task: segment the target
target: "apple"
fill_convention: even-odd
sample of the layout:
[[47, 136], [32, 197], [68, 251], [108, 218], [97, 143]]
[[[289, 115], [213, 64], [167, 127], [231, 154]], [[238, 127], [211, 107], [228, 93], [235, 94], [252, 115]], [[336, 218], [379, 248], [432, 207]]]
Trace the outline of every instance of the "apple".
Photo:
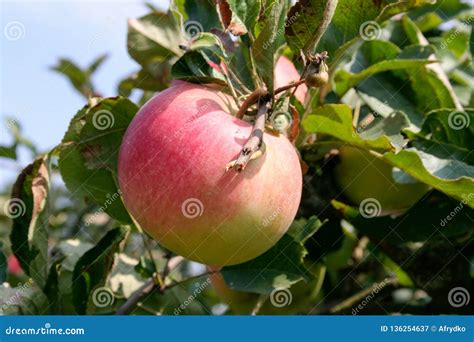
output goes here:
[[[288, 58], [284, 56], [280, 56], [277, 61], [274, 74], [275, 82], [275, 88], [281, 87], [293, 82], [300, 81], [300, 75], [292, 62]], [[305, 84], [301, 84], [297, 89], [295, 93], [295, 97], [302, 103], [304, 103], [307, 93], [308, 89]]]
[[294, 147], [283, 135], [277, 136], [265, 133], [266, 152], [262, 157], [252, 160], [242, 172], [225, 171], [226, 164], [237, 157], [253, 129], [251, 124], [230, 115], [232, 99], [227, 95], [209, 87], [185, 82], [175, 82], [173, 86], [155, 96], [140, 109], [125, 133], [119, 153], [118, 170], [118, 181], [125, 205], [131, 214], [143, 229], [166, 248], [191, 260], [211, 265], [229, 265], [241, 263], [257, 257], [273, 246], [287, 230], [295, 217], [302, 191], [302, 177], [299, 159]]
[[339, 163], [335, 166], [334, 173], [336, 182], [347, 198], [354, 204], [358, 205], [365, 200], [374, 199], [378, 201], [380, 205], [379, 212], [388, 212], [395, 210], [407, 209], [418, 201], [429, 189], [427, 185], [422, 183], [416, 182], [404, 184], [396, 183], [392, 175], [393, 167], [383, 160], [370, 153], [369, 151], [349, 146], [345, 146], [339, 149]]
[[[281, 314], [286, 315], [295, 314], [302, 311], [310, 309], [315, 305], [319, 296], [326, 270], [325, 266], [318, 264], [306, 261], [305, 265], [315, 277], [311, 282], [300, 281], [286, 290], [288, 295], [283, 295], [278, 301], [278, 292], [276, 292], [274, 300], [280, 305], [274, 306], [270, 297], [266, 300], [259, 311], [260, 315], [276, 315]], [[209, 267], [210, 272], [215, 272], [210, 275], [211, 282], [218, 296], [225, 304], [229, 306], [234, 313], [240, 315], [250, 314], [255, 307], [259, 298], [259, 294], [234, 290], [228, 287], [221, 273], [217, 272], [220, 269], [213, 267]]]
[[7, 262], [8, 271], [12, 274], [18, 276], [24, 273], [23, 272], [18, 258], [14, 255], [13, 254], [8, 257]]

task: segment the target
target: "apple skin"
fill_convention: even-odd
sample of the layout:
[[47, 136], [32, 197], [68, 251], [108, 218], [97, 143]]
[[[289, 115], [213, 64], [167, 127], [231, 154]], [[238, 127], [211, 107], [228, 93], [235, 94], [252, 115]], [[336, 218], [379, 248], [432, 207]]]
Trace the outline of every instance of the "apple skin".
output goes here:
[[7, 260], [7, 264], [8, 270], [10, 273], [15, 275], [18, 276], [24, 273], [23, 272], [23, 271], [19, 262], [19, 261], [15, 255], [10, 255]]
[[[293, 82], [300, 81], [300, 75], [292, 62], [288, 58], [284, 56], [280, 56], [277, 61], [274, 74], [275, 82], [275, 88], [281, 87]], [[302, 103], [304, 103], [307, 93], [308, 89], [305, 84], [301, 84], [297, 89], [295, 93], [295, 97]]]
[[339, 161], [334, 170], [334, 174], [336, 182], [347, 198], [354, 204], [359, 205], [364, 199], [373, 198], [377, 200], [380, 204], [382, 212], [389, 212], [395, 210], [407, 209], [417, 202], [430, 188], [425, 184], [416, 182], [417, 183], [404, 184], [396, 183], [392, 176], [393, 167], [389, 164], [364, 150], [349, 146], [345, 146], [339, 149]]
[[129, 211], [146, 232], [168, 249], [191, 260], [211, 265], [229, 265], [241, 263], [257, 257], [273, 246], [287, 230], [294, 218], [301, 198], [302, 176], [298, 157], [293, 145], [282, 134], [278, 137], [264, 133], [266, 152], [262, 157], [251, 161], [243, 172], [225, 171], [226, 164], [236, 158], [251, 133], [252, 125], [229, 114], [231, 99], [226, 95], [210, 88], [185, 82], [175, 82], [173, 86], [155, 96], [142, 107], [129, 126], [123, 139], [119, 154], [118, 179], [124, 202]]

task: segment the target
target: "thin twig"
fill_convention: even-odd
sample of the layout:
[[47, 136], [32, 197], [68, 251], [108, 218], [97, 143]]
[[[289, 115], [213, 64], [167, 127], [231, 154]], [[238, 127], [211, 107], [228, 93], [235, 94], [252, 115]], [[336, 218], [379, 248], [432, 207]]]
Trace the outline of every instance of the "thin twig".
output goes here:
[[285, 91], [294, 87], [295, 87], [295, 90], [293, 91], [296, 91], [296, 88], [300, 85], [306, 82], [305, 81], [304, 79], [303, 79], [301, 79], [297, 81], [289, 84], [276, 89], [274, 92], [274, 95], [278, 95], [277, 94]]
[[269, 296], [266, 294], [261, 294], [258, 298], [258, 299], [255, 306], [254, 307], [251, 313], [252, 316], [254, 316], [258, 314], [260, 310], [263, 305], [267, 300]]
[[341, 302], [328, 310], [330, 314], [335, 314], [339, 312], [347, 310], [352, 308], [358, 303], [368, 296], [372, 294], [377, 293], [388, 286], [393, 286], [397, 284], [397, 278], [386, 278], [381, 282], [373, 284], [371, 287], [366, 288]]
[[116, 315], [125, 315], [131, 312], [137, 305], [141, 300], [151, 293], [156, 289], [160, 289], [162, 293], [166, 288], [164, 281], [165, 277], [173, 270], [180, 265], [184, 258], [180, 256], [175, 256], [177, 257], [170, 258], [162, 274], [158, 274], [156, 273], [150, 278], [134, 293], [132, 295], [116, 312]]
[[158, 281], [153, 277], [147, 280], [144, 285], [137, 290], [116, 312], [116, 315], [125, 315], [131, 312], [143, 298], [152, 292], [155, 288], [159, 286]]

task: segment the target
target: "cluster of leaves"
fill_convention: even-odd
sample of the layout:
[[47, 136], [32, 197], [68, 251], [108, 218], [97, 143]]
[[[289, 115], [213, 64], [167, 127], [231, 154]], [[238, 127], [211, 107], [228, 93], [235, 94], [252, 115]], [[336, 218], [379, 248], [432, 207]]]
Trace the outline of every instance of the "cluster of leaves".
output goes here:
[[[472, 12], [469, 6], [458, 0], [442, 0], [435, 4], [427, 0], [357, 2], [349, 0], [300, 1], [291, 7], [290, 1], [233, 0], [205, 1], [174, 0], [166, 14], [152, 7], [148, 15], [129, 21], [127, 46], [129, 54], [139, 64], [139, 70], [118, 83], [118, 98], [99, 98], [90, 78], [105, 59], [103, 55], [84, 70], [68, 60], [61, 60], [53, 69], [65, 75], [88, 102], [72, 119], [62, 142], [53, 150], [40, 156], [21, 173], [13, 188], [12, 200], [23, 204], [21, 216], [14, 215], [9, 248], [20, 262], [24, 275], [15, 280], [33, 279], [27, 292], [2, 285], [0, 299], [16, 298], [2, 310], [6, 313], [113, 313], [160, 274], [159, 289], [142, 298], [134, 313], [172, 314], [194, 292], [193, 283], [209, 274], [196, 264], [185, 262], [170, 274], [166, 272], [170, 254], [148, 238], [133, 221], [122, 202], [116, 179], [118, 150], [124, 133], [140, 106], [156, 92], [167, 88], [173, 80], [217, 84], [239, 103], [254, 89], [264, 85], [272, 93], [274, 85], [274, 71], [278, 55], [288, 56], [302, 70], [301, 52], [328, 51], [331, 82], [323, 88], [311, 89], [304, 104], [290, 98], [302, 123], [296, 144], [307, 167], [305, 190], [298, 218], [287, 233], [271, 250], [251, 261], [223, 269], [221, 273], [228, 287], [237, 291], [254, 293], [265, 299], [276, 289], [319, 281], [317, 300], [307, 303], [306, 312], [337, 312], [329, 306], [389, 276], [397, 286], [426, 290], [432, 299], [423, 301], [443, 312], [450, 309], [446, 304], [447, 288], [472, 282], [469, 267], [473, 254], [474, 162], [472, 155], [474, 131], [469, 122], [474, 122], [474, 71], [472, 63]], [[403, 213], [368, 218], [341, 196], [332, 178], [333, 151], [345, 145], [374, 152], [385, 162], [400, 170], [394, 177], [400, 182], [416, 179], [432, 189], [424, 199]], [[219, 300], [211, 290], [187, 304], [179, 313], [208, 314]], [[14, 151], [19, 143], [30, 144], [18, 132], [14, 146], [0, 149], [3, 156], [16, 157]], [[461, 205], [462, 210], [440, 231], [440, 221]], [[459, 115], [469, 123], [460, 129], [453, 129], [453, 114]], [[390, 311], [399, 311], [398, 304], [388, 298], [383, 307]], [[421, 304], [412, 297], [400, 307], [416, 308]], [[53, 182], [59, 173], [69, 193]], [[0, 276], [6, 272], [6, 260], [0, 253]], [[142, 93], [136, 104], [131, 99], [137, 91]], [[311, 265], [328, 271], [315, 273]], [[102, 306], [103, 295], [112, 299]]]

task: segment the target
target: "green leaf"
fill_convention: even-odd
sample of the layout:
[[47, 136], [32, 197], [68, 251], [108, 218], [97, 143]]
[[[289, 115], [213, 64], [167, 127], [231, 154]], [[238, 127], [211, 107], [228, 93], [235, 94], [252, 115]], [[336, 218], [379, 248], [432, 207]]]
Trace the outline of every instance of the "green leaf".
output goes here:
[[[453, 159], [443, 159], [416, 149], [412, 148], [401, 151], [397, 154], [391, 153], [384, 154], [384, 159], [394, 166], [399, 168], [407, 174], [420, 181], [448, 195], [461, 201], [466, 201], [467, 206], [474, 207], [474, 196], [470, 196], [474, 191], [474, 167]], [[403, 179], [395, 179], [399, 182]]]
[[[217, 28], [221, 27], [220, 20], [218, 14], [216, 10], [216, 6], [213, 1], [205, 0], [180, 0], [181, 4], [177, 4], [180, 8], [179, 12], [183, 15], [183, 19], [185, 22], [184, 27], [190, 26], [194, 23], [198, 23], [202, 27], [203, 31], [209, 31], [213, 28]], [[176, 3], [178, 1], [173, 1]]]
[[394, 112], [402, 112], [406, 114], [410, 120], [410, 124], [417, 128], [421, 127], [423, 116], [422, 112], [418, 109], [412, 99], [402, 91], [400, 91], [404, 82], [401, 82], [393, 77], [385, 74], [378, 74], [367, 79], [362, 82], [356, 87], [357, 93], [364, 102], [374, 111], [384, 117], [389, 115]]
[[10, 217], [12, 217], [12, 229], [10, 237], [12, 250], [18, 259], [22, 268], [26, 274], [33, 278], [36, 284], [41, 287], [45, 284], [48, 271], [48, 246], [49, 224], [48, 205], [49, 179], [48, 160], [44, 157], [40, 157], [23, 169], [13, 186], [11, 198], [9, 204], [8, 212]]
[[284, 42], [283, 28], [285, 24], [287, 5], [286, 1], [276, 1], [273, 2], [263, 23], [263, 27], [260, 33], [254, 43], [251, 51], [256, 65], [257, 72], [265, 84], [268, 90], [272, 93], [274, 84], [274, 71], [276, 60], [276, 53], [278, 49]]
[[472, 9], [468, 2], [457, 0], [439, 0], [431, 5], [427, 6], [411, 11], [410, 12], [410, 17], [414, 20], [421, 31], [425, 32], [430, 31], [438, 27], [440, 24], [458, 16], [464, 11]]
[[114, 262], [115, 254], [119, 252], [121, 247], [121, 243], [125, 240], [129, 232], [129, 227], [119, 227], [108, 232], [97, 244], [97, 245], [85, 253], [78, 261], [74, 268], [72, 285], [73, 303], [78, 314], [85, 314], [87, 309], [89, 300], [92, 294], [94, 289], [104, 285]]
[[220, 39], [217, 35], [210, 33], [204, 32], [206, 33], [198, 33], [190, 40], [185, 44], [181, 46], [186, 52], [203, 50], [206, 51], [206, 50], [211, 52], [215, 55], [223, 59], [228, 59], [227, 54]]
[[156, 62], [162, 62], [176, 56], [182, 56], [182, 51], [178, 48], [186, 39], [184, 29], [183, 31], [180, 15], [172, 9], [166, 13], [154, 12], [137, 19], [130, 19], [128, 23], [128, 30], [127, 45], [130, 56], [143, 66]]
[[469, 43], [471, 56], [471, 59], [474, 58], [474, 25], [471, 24], [471, 30]]
[[0, 145], [0, 157], [2, 157], [11, 159], [15, 160], [17, 159], [17, 155], [16, 151], [17, 149], [17, 145], [18, 144], [14, 143], [10, 146]]
[[286, 23], [285, 34], [288, 45], [298, 55], [300, 50], [307, 52], [313, 53], [319, 42], [329, 25], [337, 7], [338, 0], [312, 0], [308, 1], [299, 1], [292, 7], [288, 13]]
[[48, 273], [48, 277], [44, 286], [43, 292], [48, 299], [48, 312], [54, 314], [59, 313], [60, 301], [61, 296], [60, 292], [58, 268], [60, 267], [61, 259], [57, 259], [51, 266]]
[[130, 224], [131, 220], [122, 202], [121, 197], [115, 181], [117, 171], [118, 153], [124, 133], [138, 109], [136, 105], [124, 98], [119, 97], [98, 100], [97, 104], [91, 107], [86, 107], [79, 111], [72, 120], [60, 147], [59, 164], [59, 169], [66, 186], [74, 195], [94, 201], [108, 214], [122, 222]]
[[8, 265], [7, 259], [5, 255], [2, 250], [3, 248], [1, 241], [0, 244], [0, 284], [4, 283], [7, 279], [7, 275]]
[[386, 60], [373, 65], [356, 74], [351, 74], [347, 72], [342, 70], [337, 73], [334, 80], [336, 83], [336, 92], [340, 95], [342, 95], [350, 89], [366, 78], [380, 72], [395, 70], [400, 70], [413, 68], [430, 63], [432, 62], [426, 60], [418, 59], [410, 60], [397, 59], [393, 60]]
[[329, 135], [352, 145], [384, 150], [393, 150], [394, 148], [391, 144], [387, 136], [379, 136], [372, 140], [364, 140], [355, 130], [352, 124], [352, 112], [349, 106], [341, 104], [329, 104], [318, 107], [302, 121], [302, 125], [305, 130], [310, 133], [321, 133]]
[[302, 244], [286, 233], [278, 242], [275, 246], [260, 256], [250, 261], [236, 265], [224, 267], [221, 272], [228, 286], [235, 290], [265, 294], [270, 294], [274, 288], [288, 288], [293, 284], [303, 279], [308, 281], [312, 278], [311, 274], [305, 267], [303, 263], [303, 259], [307, 252]]
[[17, 148], [21, 146], [25, 147], [30, 150], [32, 154], [36, 156], [38, 152], [36, 148], [32, 142], [22, 134], [22, 130], [20, 124], [16, 119], [7, 117], [5, 120], [5, 128], [10, 134], [13, 138], [13, 142], [9, 145], [0, 145], [0, 157], [12, 159], [17, 159]]
[[[423, 242], [427, 240], [445, 240], [445, 238], [457, 237], [462, 235], [469, 231], [472, 227], [472, 222], [471, 218], [474, 214], [474, 210], [466, 206], [465, 200], [460, 202], [436, 192], [418, 202], [402, 215], [396, 216], [380, 216], [368, 218], [361, 216], [357, 208], [351, 208], [351, 212], [356, 212], [355, 216], [349, 217], [351, 222], [358, 231], [376, 241], [383, 241], [388, 243], [397, 245], [409, 242]], [[344, 208], [343, 212], [348, 210], [343, 204], [339, 203], [338, 209]]]
[[303, 244], [322, 227], [324, 223], [323, 223], [315, 216], [311, 216], [305, 224], [293, 224], [289, 229], [287, 233], [288, 235], [292, 236], [294, 240], [298, 242]]
[[120, 81], [118, 88], [118, 93], [122, 96], [129, 97], [133, 89], [138, 89], [155, 92], [166, 89], [169, 85], [171, 73], [171, 67], [172, 65], [170, 60], [162, 62], [149, 63], [137, 72]]
[[107, 59], [107, 55], [103, 54], [95, 59], [90, 65], [90, 66], [84, 69], [81, 68], [70, 59], [61, 58], [57, 65], [50, 67], [50, 69], [59, 73], [65, 76], [71, 83], [74, 88], [82, 95], [87, 98], [97, 96], [97, 92], [94, 87], [91, 78], [92, 76], [103, 63]]
[[[382, 136], [387, 136], [389, 139], [392, 146], [398, 151], [406, 145], [406, 139], [401, 135], [401, 131], [409, 125], [409, 121], [407, 117], [404, 113], [400, 112], [394, 112], [385, 118], [377, 117], [372, 124], [360, 133], [361, 137], [366, 140], [374, 140]], [[361, 129], [362, 127], [358, 128]]]
[[193, 51], [185, 54], [172, 66], [172, 78], [197, 83], [214, 83], [225, 86], [227, 85], [222, 74], [216, 70], [219, 60], [212, 61], [206, 54], [204, 51]]
[[64, 258], [62, 260], [61, 265], [64, 269], [72, 272], [77, 262], [84, 253], [91, 249], [91, 248], [95, 246], [91, 243], [77, 239], [69, 239], [61, 241], [58, 245], [58, 248]]
[[367, 39], [373, 39], [381, 35], [381, 31], [380, 23], [395, 15], [406, 11], [412, 8], [432, 3], [432, 0], [417, 0], [395, 1], [391, 0], [371, 1], [364, 1], [358, 2], [356, 6], [352, 0], [339, 0], [337, 7], [332, 19], [331, 23], [322, 37], [318, 46], [318, 51], [328, 51], [329, 56], [335, 56], [346, 50], [349, 45], [363, 36]]
[[450, 144], [469, 151], [474, 150], [474, 109], [466, 109], [463, 111], [459, 111], [455, 109], [441, 109], [428, 113], [423, 123], [422, 129], [419, 133], [419, 135], [424, 136], [436, 142]]
[[238, 36], [246, 34], [249, 32], [254, 32], [255, 25], [260, 12], [261, 2], [260, 0], [227, 0], [219, 2], [219, 6], [225, 29], [226, 29], [234, 35]]

